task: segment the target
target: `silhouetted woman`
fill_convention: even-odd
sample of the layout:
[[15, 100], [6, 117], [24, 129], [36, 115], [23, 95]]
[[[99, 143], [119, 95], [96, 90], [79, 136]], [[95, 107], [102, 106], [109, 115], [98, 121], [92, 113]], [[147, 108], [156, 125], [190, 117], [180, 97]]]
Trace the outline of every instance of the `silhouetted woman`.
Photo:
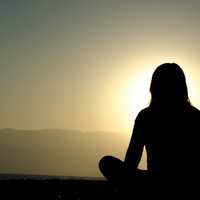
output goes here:
[[[151, 97], [151, 101], [149, 106], [141, 111], [136, 118], [131, 139], [125, 156], [125, 160], [123, 161], [111, 156], [106, 156], [101, 159], [99, 165], [102, 174], [110, 181], [119, 186], [129, 185], [130, 186], [143, 178], [140, 177], [151, 177], [153, 181], [157, 180], [160, 184], [159, 180], [166, 180], [171, 181], [171, 184], [179, 182], [184, 184], [193, 183], [194, 178], [199, 178], [199, 148], [200, 144], [199, 139], [200, 111], [191, 105], [189, 99], [185, 76], [181, 68], [176, 63], [166, 63], [157, 67], [153, 74], [150, 87]], [[147, 156], [147, 170], [144, 171], [137, 169], [144, 147], [146, 148]], [[191, 182], [186, 181], [189, 177]]]

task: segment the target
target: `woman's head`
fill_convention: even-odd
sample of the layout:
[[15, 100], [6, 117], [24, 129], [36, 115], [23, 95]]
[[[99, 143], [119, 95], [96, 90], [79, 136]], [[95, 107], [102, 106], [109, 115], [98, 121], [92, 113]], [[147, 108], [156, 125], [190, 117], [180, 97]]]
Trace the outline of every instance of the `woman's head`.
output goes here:
[[182, 105], [189, 101], [187, 88], [185, 76], [183, 71], [180, 67], [180, 66], [174, 63], [165, 63], [157, 67], [153, 74], [151, 83], [150, 87], [151, 97], [151, 104], [174, 105]]

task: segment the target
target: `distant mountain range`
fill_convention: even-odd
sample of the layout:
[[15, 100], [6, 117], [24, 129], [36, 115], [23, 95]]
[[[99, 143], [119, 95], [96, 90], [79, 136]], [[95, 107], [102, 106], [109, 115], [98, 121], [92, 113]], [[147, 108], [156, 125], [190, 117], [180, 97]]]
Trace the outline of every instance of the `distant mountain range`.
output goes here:
[[113, 155], [123, 159], [129, 142], [130, 136], [118, 133], [100, 132], [84, 132], [77, 130], [64, 130], [56, 129], [34, 130], [0, 129], [0, 173], [13, 174], [39, 174], [63, 176], [94, 177], [101, 177], [98, 167], [98, 163], [101, 157], [105, 155]]

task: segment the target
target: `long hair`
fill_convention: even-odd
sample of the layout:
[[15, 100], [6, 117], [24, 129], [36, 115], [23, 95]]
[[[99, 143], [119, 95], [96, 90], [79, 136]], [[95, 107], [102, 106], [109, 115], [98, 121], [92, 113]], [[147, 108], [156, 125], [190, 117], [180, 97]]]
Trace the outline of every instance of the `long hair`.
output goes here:
[[186, 80], [184, 73], [180, 66], [175, 63], [164, 63], [157, 67], [152, 76], [152, 78], [150, 86], [151, 98], [150, 106], [156, 106], [161, 105], [166, 106], [170, 105], [183, 106], [191, 103], [189, 102], [188, 91], [187, 87]]

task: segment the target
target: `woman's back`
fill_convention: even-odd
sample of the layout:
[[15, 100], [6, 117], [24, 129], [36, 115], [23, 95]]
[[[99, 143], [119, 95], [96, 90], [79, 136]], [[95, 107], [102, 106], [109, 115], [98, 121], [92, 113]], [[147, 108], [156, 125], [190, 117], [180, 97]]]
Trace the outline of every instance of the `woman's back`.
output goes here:
[[198, 164], [197, 160], [199, 156], [200, 151], [198, 147], [198, 135], [200, 131], [199, 125], [200, 123], [200, 111], [192, 106], [188, 105], [178, 110], [173, 110], [169, 108], [164, 111], [155, 110], [151, 107], [149, 107], [140, 112], [137, 118], [137, 123], [141, 124], [141, 129], [140, 134], [141, 142], [146, 146], [147, 156], [147, 164], [149, 172], [155, 174], [159, 174], [165, 176], [177, 176], [182, 175], [186, 176], [190, 174], [194, 168], [196, 168]]

